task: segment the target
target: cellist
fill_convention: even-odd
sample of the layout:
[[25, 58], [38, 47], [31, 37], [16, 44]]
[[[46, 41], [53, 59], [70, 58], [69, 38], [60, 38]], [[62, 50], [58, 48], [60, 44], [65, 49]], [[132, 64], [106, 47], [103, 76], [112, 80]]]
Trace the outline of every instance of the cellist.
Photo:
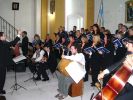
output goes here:
[[[127, 66], [130, 67], [131, 67], [132, 71], [133, 72], [133, 37], [132, 36], [128, 37], [128, 38], [125, 44], [125, 45], [127, 48], [127, 54], [124, 59], [124, 60], [121, 61], [116, 64], [113, 65], [106, 69], [101, 73], [98, 75], [98, 80], [102, 79], [106, 73], [107, 74], [108, 74], [115, 70], [119, 69], [120, 66], [121, 68], [120, 64], [122, 64], [122, 63]], [[133, 74], [132, 73], [123, 89], [122, 90], [116, 97], [115, 100], [132, 100], [133, 98]], [[133, 32], [133, 28], [129, 28], [129, 32]]]

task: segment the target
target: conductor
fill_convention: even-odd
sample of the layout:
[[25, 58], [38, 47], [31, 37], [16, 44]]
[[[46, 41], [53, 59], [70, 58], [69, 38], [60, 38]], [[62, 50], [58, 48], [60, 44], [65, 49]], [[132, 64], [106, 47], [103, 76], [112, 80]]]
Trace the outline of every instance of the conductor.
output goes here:
[[5, 83], [6, 73], [6, 68], [9, 63], [12, 59], [10, 55], [10, 47], [15, 45], [20, 39], [20, 35], [21, 33], [22, 32], [18, 31], [18, 35], [17, 36], [13, 41], [9, 42], [6, 41], [6, 37], [4, 33], [5, 32], [0, 32], [0, 94], [6, 94], [6, 91], [4, 90], [3, 89]]

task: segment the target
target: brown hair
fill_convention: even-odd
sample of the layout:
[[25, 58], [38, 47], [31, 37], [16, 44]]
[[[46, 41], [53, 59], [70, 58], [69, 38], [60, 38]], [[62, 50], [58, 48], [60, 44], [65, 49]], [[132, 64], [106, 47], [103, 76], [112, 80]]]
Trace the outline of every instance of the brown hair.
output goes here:
[[0, 37], [2, 37], [4, 33], [5, 32], [0, 32]]
[[88, 37], [87, 39], [86, 35], [83, 35], [81, 39], [82, 41], [83, 39], [84, 43], [88, 43]]

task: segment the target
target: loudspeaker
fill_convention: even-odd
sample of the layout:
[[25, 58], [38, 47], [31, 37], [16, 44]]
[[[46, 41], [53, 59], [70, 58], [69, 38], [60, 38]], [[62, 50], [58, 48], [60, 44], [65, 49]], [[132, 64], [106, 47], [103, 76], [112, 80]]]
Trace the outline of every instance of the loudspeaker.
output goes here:
[[19, 10], [19, 3], [17, 2], [12, 2], [12, 10]]

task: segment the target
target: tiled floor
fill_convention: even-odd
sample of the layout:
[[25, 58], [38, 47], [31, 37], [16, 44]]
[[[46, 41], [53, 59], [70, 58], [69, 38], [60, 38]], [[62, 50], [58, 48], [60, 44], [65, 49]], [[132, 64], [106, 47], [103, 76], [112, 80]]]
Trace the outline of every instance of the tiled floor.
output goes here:
[[[58, 85], [57, 79], [55, 74], [54, 77], [53, 77], [50, 72], [49, 74], [50, 80], [46, 82], [39, 81], [38, 80], [37, 85], [32, 81], [34, 80], [32, 80], [25, 82], [24, 81], [33, 76], [32, 75], [30, 72], [31, 71], [27, 71], [23, 73], [17, 73], [17, 76], [18, 84], [26, 88], [28, 90], [26, 90], [22, 88], [18, 89], [20, 90], [14, 91], [11, 87], [14, 83], [14, 72], [7, 72], [7, 76], [5, 85], [5, 89], [7, 93], [6, 96], [5, 94], [7, 100], [58, 100], [58, 99], [54, 97], [58, 92], [57, 91], [58, 86], [57, 83]], [[96, 94], [98, 92], [97, 88], [93, 87], [90, 86], [90, 83], [91, 79], [90, 77], [89, 81], [84, 83], [84, 91], [83, 95], [82, 100], [90, 100], [90, 98], [93, 92], [94, 93]], [[81, 100], [81, 99], [80, 95], [79, 97], [72, 97], [69, 96], [63, 100]], [[12, 94], [12, 90], [13, 92]]]

